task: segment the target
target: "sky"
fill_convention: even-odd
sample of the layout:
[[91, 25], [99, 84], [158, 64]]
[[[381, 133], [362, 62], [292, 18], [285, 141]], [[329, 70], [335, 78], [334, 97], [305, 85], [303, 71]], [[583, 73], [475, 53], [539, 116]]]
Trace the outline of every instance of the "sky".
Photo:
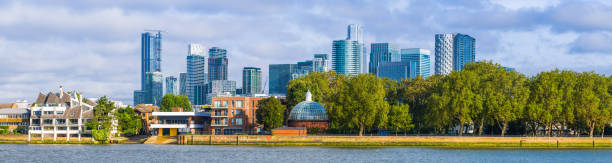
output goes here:
[[331, 53], [331, 41], [346, 38], [347, 24], [360, 24], [363, 29], [365, 43], [384, 42], [394, 43], [401, 48], [423, 48], [434, 51], [434, 35], [440, 33], [462, 33], [476, 37], [476, 60], [481, 61], [492, 61], [531, 76], [543, 71], [558, 69], [578, 71], [593, 71], [601, 74], [612, 75], [612, 1], [602, 0], [448, 0], [434, 1], [411, 0], [389, 1], [367, 0], [315, 0], [311, 1], [289, 0], [238, 1], [136, 0], [124, 1], [102, 0], [82, 1], [54, 0], [26, 1], [0, 0], [0, 102], [13, 102], [17, 100], [33, 101], [39, 92], [57, 91], [60, 84], [66, 89], [81, 92], [87, 97], [99, 97], [105, 95], [128, 104], [132, 103], [133, 91], [140, 88], [140, 34], [146, 30], [163, 30], [162, 51], [162, 71], [165, 76], [178, 76], [178, 72], [185, 72], [188, 43], [200, 43], [209, 48], [215, 46], [228, 49], [229, 59], [229, 79], [241, 84], [242, 67], [261, 67], [263, 71], [263, 82], [267, 81], [269, 64], [293, 63], [310, 59], [317, 53]]

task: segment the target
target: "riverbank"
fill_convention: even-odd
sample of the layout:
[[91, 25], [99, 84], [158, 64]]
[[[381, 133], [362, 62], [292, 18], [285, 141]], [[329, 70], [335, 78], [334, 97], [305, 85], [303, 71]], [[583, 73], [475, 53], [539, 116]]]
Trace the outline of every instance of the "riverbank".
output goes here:
[[178, 143], [188, 145], [245, 145], [268, 146], [327, 146], [350, 147], [385, 146], [430, 147], [467, 148], [605, 148], [612, 149], [612, 138], [594, 138], [572, 137], [467, 137], [445, 136], [366, 136], [362, 137], [356, 136], [259, 136], [213, 135], [183, 135], [178, 137]]
[[[90, 137], [81, 137], [81, 141], [78, 141], [78, 138], [72, 137], [69, 141], [64, 137], [57, 137], [54, 141], [53, 137], [46, 137], [42, 141], [40, 137], [36, 138], [32, 138], [28, 142], [28, 135], [0, 135], [0, 144], [100, 144], [99, 142], [95, 141]], [[113, 144], [141, 144], [148, 138], [145, 136], [139, 136], [130, 138], [120, 137], [116, 138], [112, 138], [106, 143]]]

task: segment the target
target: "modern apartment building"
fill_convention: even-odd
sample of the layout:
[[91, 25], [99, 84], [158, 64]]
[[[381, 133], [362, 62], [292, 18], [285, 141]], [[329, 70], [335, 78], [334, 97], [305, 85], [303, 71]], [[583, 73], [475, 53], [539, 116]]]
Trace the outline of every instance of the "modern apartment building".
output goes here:
[[0, 108], [0, 126], [8, 126], [8, 128], [9, 132], [14, 133], [23, 133], [21, 134], [27, 133], [30, 121], [30, 110], [27, 108]]
[[30, 126], [28, 132], [28, 140], [30, 140], [34, 137], [40, 137], [41, 140], [45, 140], [45, 137], [53, 137], [54, 142], [58, 137], [62, 137], [68, 141], [75, 138], [80, 141], [83, 135], [90, 137], [91, 133], [90, 129], [87, 129], [86, 124], [88, 122], [93, 118], [93, 109], [96, 104], [90, 101], [83, 102], [82, 96], [74, 92], [71, 94], [64, 92], [60, 86], [59, 94], [50, 92], [46, 94], [39, 93], [37, 98], [30, 111]]
[[461, 71], [464, 65], [470, 62], [475, 62], [475, 39], [471, 36], [458, 33], [452, 34], [435, 34], [435, 74], [447, 74], [454, 70], [457, 71]]
[[400, 50], [395, 45], [388, 43], [372, 43], [371, 45], [371, 49], [369, 67], [369, 72], [373, 74], [377, 74], [377, 69], [380, 64], [387, 62], [396, 62], [401, 60]]
[[278, 95], [282, 96], [286, 95], [287, 91], [286, 84], [292, 79], [292, 75], [297, 71], [298, 65], [296, 64], [270, 64], [269, 67], [269, 94], [272, 95]]
[[431, 57], [430, 51], [426, 49], [416, 48], [411, 48], [409, 49], [401, 49], [401, 61], [404, 62], [415, 62], [416, 66], [415, 68], [416, 75], [419, 75], [425, 78], [431, 76], [431, 65], [430, 61]]
[[217, 47], [213, 47], [209, 49], [208, 70], [208, 81], [219, 80], [227, 80], [228, 74], [228, 60], [227, 51], [228, 50]]
[[313, 64], [313, 71], [324, 72], [326, 72], [330, 70], [330, 64], [328, 54], [316, 54], [314, 55]]
[[144, 98], [141, 104], [151, 104], [158, 105], [158, 107], [161, 103], [161, 100], [163, 96], [163, 74], [160, 72], [147, 72], [145, 78], [146, 80], [145, 85]]
[[241, 94], [249, 95], [260, 94], [262, 93], [262, 72], [261, 68], [253, 67], [245, 67], [243, 68], [242, 81], [242, 90]]
[[211, 101], [213, 97], [227, 96], [235, 96], [236, 94], [236, 81], [224, 80], [212, 80], [208, 85], [208, 93], [206, 96], [207, 100], [206, 104], [211, 104]]
[[172, 94], [177, 95], [179, 94], [177, 78], [173, 76], [169, 76], [164, 80], [166, 80], [165, 85], [166, 83], [165, 89], [166, 87], [166, 94]]
[[197, 105], [201, 105], [206, 103], [206, 97], [207, 90], [206, 88], [209, 81], [208, 71], [207, 66], [207, 60], [205, 54], [205, 49], [203, 45], [199, 44], [189, 44], [189, 50], [187, 58], [187, 76], [185, 89], [187, 89], [185, 93], [192, 104]]
[[262, 126], [257, 124], [256, 116], [256, 111], [258, 108], [258, 101], [263, 99], [266, 97], [212, 97], [211, 118], [211, 133], [219, 135], [229, 135], [235, 133], [250, 133], [252, 134], [260, 132]]

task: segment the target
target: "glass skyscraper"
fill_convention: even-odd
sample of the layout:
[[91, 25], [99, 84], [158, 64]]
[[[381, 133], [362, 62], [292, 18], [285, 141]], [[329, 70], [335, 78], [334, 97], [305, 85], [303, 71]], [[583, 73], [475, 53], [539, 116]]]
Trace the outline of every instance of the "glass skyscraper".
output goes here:
[[402, 61], [400, 62], [385, 62], [381, 63], [378, 65], [378, 69], [376, 75], [379, 77], [388, 78], [392, 80], [400, 81], [403, 79], [408, 79], [413, 77], [417, 75], [415, 71], [416, 67], [416, 62], [406, 62]]
[[162, 38], [161, 31], [157, 31], [157, 33], [153, 33], [147, 32], [141, 34], [141, 89], [134, 91], [134, 105], [141, 104], [154, 104], [159, 105], [160, 100], [163, 95], [163, 76], [161, 72], [161, 40]]
[[329, 70], [329, 61], [328, 54], [316, 54], [314, 55], [313, 64], [313, 71], [324, 72], [330, 71]]
[[297, 64], [270, 64], [269, 67], [269, 94], [272, 95], [282, 95], [282, 96], [286, 95], [287, 91], [286, 84], [292, 79], [292, 75], [296, 70], [297, 72]]
[[368, 71], [367, 66], [368, 68], [367, 55], [367, 48], [364, 43], [362, 27], [358, 24], [349, 24], [347, 28], [347, 36], [346, 40], [357, 41], [361, 45], [362, 49], [361, 51], [362, 53], [360, 57], [361, 65], [361, 73], [367, 73]]
[[180, 73], [179, 76], [179, 94], [182, 95], [186, 95], [186, 85], [187, 77], [187, 73]]
[[166, 87], [165, 85], [166, 91], [165, 95], [166, 94], [171, 94], [178, 95], [179, 92], [178, 87], [177, 78], [173, 76], [169, 76], [165, 78], [166, 82], [165, 81]]
[[187, 59], [187, 77], [186, 82], [185, 93], [188, 98], [193, 105], [201, 105], [206, 103], [206, 98], [207, 88], [206, 84], [208, 83], [207, 66], [205, 54], [205, 49], [203, 45], [199, 44], [189, 44], [188, 49], [189, 49]]
[[475, 39], [471, 36], [458, 33], [453, 34], [435, 34], [435, 74], [449, 74], [452, 70], [461, 71], [465, 64], [471, 62], [475, 62]]
[[[431, 67], [430, 59], [431, 55], [429, 50], [418, 48], [411, 48], [409, 49], [401, 49], [401, 61], [406, 62], [415, 62], [415, 68], [416, 75], [419, 75], [425, 78], [431, 76]], [[417, 76], [412, 76], [415, 77]]]
[[225, 49], [220, 48], [216, 47], [212, 47], [209, 51], [209, 57], [208, 62], [209, 60], [208, 66], [209, 64], [208, 71], [208, 79], [209, 81], [216, 80], [227, 80], [228, 68], [228, 63], [227, 50]]
[[249, 95], [258, 94], [262, 93], [262, 72], [261, 68], [251, 67], [245, 67], [243, 68], [242, 81], [242, 94]]
[[334, 40], [332, 44], [332, 70], [335, 70], [337, 73], [345, 75], [358, 75], [361, 71], [361, 67], [362, 45], [358, 41], [344, 40]]
[[369, 72], [373, 74], [377, 74], [377, 69], [378, 65], [379, 65], [386, 62], [396, 62], [401, 60], [400, 51], [395, 45], [387, 43], [372, 43], [371, 46], [370, 58], [369, 67]]
[[206, 104], [211, 104], [212, 100], [213, 97], [226, 96], [235, 96], [236, 94], [236, 81], [224, 80], [212, 80], [208, 85], [208, 93], [206, 96], [206, 100], [207, 98]]

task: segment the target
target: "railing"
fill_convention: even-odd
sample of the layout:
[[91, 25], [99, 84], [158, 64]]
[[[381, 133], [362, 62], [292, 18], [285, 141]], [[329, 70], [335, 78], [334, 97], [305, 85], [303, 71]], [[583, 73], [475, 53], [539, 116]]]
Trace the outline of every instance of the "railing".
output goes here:
[[187, 124], [151, 124], [150, 128], [187, 128]]
[[228, 126], [228, 123], [214, 123], [212, 124], [210, 125], [212, 126]]

